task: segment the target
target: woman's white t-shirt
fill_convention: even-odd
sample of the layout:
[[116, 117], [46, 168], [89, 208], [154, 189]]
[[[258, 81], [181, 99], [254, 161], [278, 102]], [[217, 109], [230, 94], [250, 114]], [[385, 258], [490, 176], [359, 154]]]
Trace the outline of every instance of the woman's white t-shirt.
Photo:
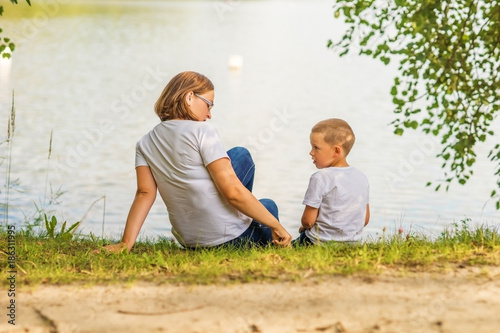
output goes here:
[[159, 124], [137, 142], [136, 149], [136, 166], [149, 166], [151, 170], [161, 196], [167, 208], [172, 228], [172, 233], [181, 244], [189, 247], [218, 245], [240, 236], [249, 226], [251, 222], [251, 218], [241, 213], [229, 204], [221, 195], [207, 170], [206, 166], [215, 161], [222, 158], [229, 158], [223, 146], [215, 128], [208, 123], [188, 120], [168, 120]]

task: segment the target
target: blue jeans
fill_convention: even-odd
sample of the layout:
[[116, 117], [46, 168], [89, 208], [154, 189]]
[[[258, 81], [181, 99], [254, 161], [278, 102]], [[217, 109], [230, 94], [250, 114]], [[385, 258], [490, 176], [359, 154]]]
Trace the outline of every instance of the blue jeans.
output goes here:
[[[237, 176], [244, 186], [250, 191], [252, 191], [254, 181], [255, 169], [255, 165], [249, 152], [246, 148], [240, 147], [234, 147], [227, 152], [234, 170]], [[225, 246], [229, 245], [238, 247], [247, 245], [264, 246], [272, 243], [272, 232], [269, 227], [255, 220], [253, 220], [250, 225], [249, 228], [238, 237], [219, 246]], [[279, 220], [278, 213], [278, 208], [275, 202], [270, 199], [261, 199], [259, 200], [274, 217]]]
[[292, 246], [307, 246], [314, 245], [314, 244], [310, 238], [306, 236], [305, 231], [302, 231], [299, 236], [294, 240], [292, 242]]

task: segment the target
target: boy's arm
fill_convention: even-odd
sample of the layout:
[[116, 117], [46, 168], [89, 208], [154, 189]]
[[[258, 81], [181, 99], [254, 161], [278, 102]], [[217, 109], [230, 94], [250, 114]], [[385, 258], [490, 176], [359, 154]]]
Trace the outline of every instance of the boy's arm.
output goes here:
[[306, 205], [301, 219], [301, 227], [299, 228], [299, 232], [312, 228], [313, 226], [316, 222], [319, 212], [319, 208], [316, 208]]
[[365, 226], [369, 223], [370, 217], [370, 209], [369, 204], [367, 204], [366, 209], [365, 223], [364, 226]]

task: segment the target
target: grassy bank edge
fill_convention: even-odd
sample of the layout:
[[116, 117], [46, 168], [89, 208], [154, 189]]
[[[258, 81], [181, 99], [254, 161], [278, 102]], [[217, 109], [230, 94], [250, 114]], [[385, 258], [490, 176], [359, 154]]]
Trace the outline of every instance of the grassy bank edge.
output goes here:
[[[55, 285], [78, 284], [84, 285], [127, 284], [142, 282], [181, 284], [228, 284], [254, 282], [302, 281], [313, 278], [322, 279], [331, 276], [376, 275], [387, 273], [405, 275], [415, 272], [438, 273], [447, 273], [470, 267], [480, 268], [480, 274], [487, 275], [490, 267], [500, 266], [500, 237], [497, 229], [485, 228], [470, 229], [464, 225], [456, 225], [454, 229], [445, 231], [434, 241], [418, 235], [384, 235], [376, 241], [353, 245], [335, 243], [319, 246], [292, 248], [280, 248], [274, 247], [245, 249], [225, 248], [186, 251], [169, 239], [138, 242], [131, 252], [118, 254], [91, 254], [94, 250], [109, 242], [89, 237], [75, 237], [71, 239], [56, 239], [19, 232], [15, 236], [15, 240], [4, 230], [0, 231], [0, 264], [4, 275], [14, 269], [17, 276], [17, 286], [26, 288], [42, 285]], [[7, 286], [8, 280], [2, 277], [2, 285]]]

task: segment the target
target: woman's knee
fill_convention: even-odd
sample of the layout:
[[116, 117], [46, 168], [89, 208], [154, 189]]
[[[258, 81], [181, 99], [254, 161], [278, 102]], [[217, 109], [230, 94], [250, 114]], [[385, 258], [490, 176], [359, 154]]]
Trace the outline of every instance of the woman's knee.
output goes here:
[[279, 212], [277, 204], [271, 199], [266, 198], [258, 200], [266, 207], [266, 208], [271, 214], [279, 220]]
[[251, 162], [253, 165], [253, 159], [248, 149], [244, 147], [238, 146], [232, 148], [227, 151], [228, 154], [231, 159], [236, 159], [236, 158], [245, 160], [247, 162]]
[[231, 164], [238, 178], [249, 191], [252, 191], [253, 187], [254, 178], [255, 172], [255, 165], [253, 160], [249, 152], [246, 148], [242, 147], [235, 147], [226, 152], [231, 160]]

